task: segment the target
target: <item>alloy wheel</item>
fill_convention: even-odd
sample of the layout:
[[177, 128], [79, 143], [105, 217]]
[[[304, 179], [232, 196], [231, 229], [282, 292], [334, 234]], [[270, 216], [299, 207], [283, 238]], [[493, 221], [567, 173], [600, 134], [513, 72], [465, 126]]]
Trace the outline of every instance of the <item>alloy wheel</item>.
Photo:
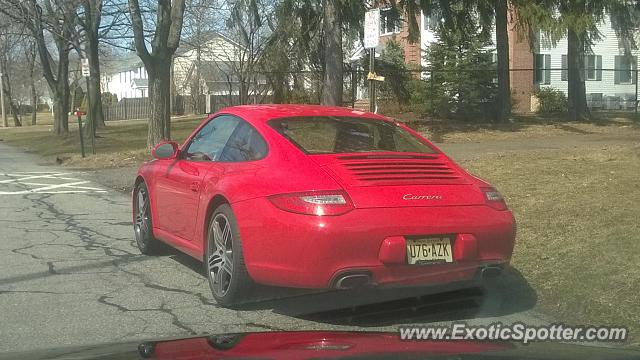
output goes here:
[[149, 234], [150, 215], [149, 217], [149, 201], [147, 193], [145, 187], [140, 187], [137, 193], [137, 197], [135, 223], [135, 234], [136, 240], [140, 246], [144, 246], [148, 240]]
[[233, 275], [233, 235], [229, 220], [223, 213], [218, 213], [211, 222], [208, 234], [208, 246], [209, 252], [207, 262], [209, 277], [212, 284], [212, 289], [218, 297], [223, 297], [228, 293]]

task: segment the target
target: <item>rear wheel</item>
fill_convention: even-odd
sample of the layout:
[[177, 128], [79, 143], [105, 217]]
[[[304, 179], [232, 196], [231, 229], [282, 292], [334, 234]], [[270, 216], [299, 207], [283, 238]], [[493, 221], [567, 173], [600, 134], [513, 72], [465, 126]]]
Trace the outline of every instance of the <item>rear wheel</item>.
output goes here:
[[160, 242], [154, 238], [152, 230], [152, 222], [150, 206], [149, 193], [145, 183], [142, 182], [137, 185], [134, 191], [134, 232], [137, 245], [142, 254], [149, 255], [157, 254], [160, 250]]
[[229, 205], [223, 204], [216, 209], [210, 219], [208, 226], [205, 257], [205, 270], [212, 293], [217, 302], [224, 306], [232, 306], [243, 301], [251, 288], [252, 282], [245, 267], [241, 241], [236, 221], [232, 211]]

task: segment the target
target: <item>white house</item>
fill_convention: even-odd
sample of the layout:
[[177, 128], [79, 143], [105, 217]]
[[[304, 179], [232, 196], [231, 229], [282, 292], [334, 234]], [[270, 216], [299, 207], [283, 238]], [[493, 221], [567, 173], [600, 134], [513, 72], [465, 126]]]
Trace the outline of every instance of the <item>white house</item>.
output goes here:
[[141, 98], [148, 97], [148, 76], [143, 64], [135, 52], [131, 52], [113, 59], [105, 61], [103, 74], [101, 82], [104, 92], [109, 92], [116, 95], [119, 100], [126, 98]]
[[[219, 68], [220, 72], [224, 74], [226, 80], [226, 75], [233, 76], [233, 67], [228, 65], [229, 64], [240, 61], [245, 55], [244, 49], [237, 43], [225, 36], [215, 32], [207, 34], [208, 40], [198, 48], [192, 45], [187, 42], [182, 46], [177, 51], [173, 61], [173, 71], [174, 81], [177, 93], [183, 95], [190, 95], [193, 87], [194, 75], [198, 72], [202, 78], [198, 79], [203, 82], [209, 81], [206, 76], [212, 73], [211, 68]], [[203, 69], [197, 69], [199, 64]], [[220, 63], [220, 67], [215, 65]]]
[[[632, 50], [628, 57], [608, 17], [598, 28], [601, 34], [601, 39], [594, 43], [589, 54], [585, 56], [585, 83], [588, 103], [591, 108], [615, 110], [624, 109], [635, 109], [637, 75], [636, 73], [639, 50]], [[548, 87], [557, 89], [566, 93], [568, 88], [567, 75], [567, 39], [565, 38], [553, 45], [548, 39], [543, 36], [539, 35], [534, 54], [534, 82], [536, 86], [543, 88]]]
[[[256, 54], [251, 54], [249, 50], [223, 34], [212, 32], [203, 35], [208, 39], [197, 47], [186, 40], [176, 53], [173, 60], [173, 81], [175, 94], [186, 96], [205, 96], [205, 111], [210, 112], [214, 110], [216, 105], [211, 102], [217, 97], [239, 96], [241, 85], [244, 85], [248, 96], [263, 95], [267, 93], [265, 75], [253, 73], [248, 63], [257, 61]], [[199, 94], [192, 93], [198, 88]]]

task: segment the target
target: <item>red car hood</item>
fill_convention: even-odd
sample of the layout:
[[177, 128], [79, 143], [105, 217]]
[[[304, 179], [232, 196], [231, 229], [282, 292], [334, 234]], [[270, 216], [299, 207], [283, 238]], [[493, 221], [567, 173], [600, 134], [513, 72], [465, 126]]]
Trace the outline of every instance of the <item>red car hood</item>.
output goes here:
[[216, 335], [206, 338], [198, 338], [168, 342], [152, 343], [153, 358], [162, 359], [198, 359], [205, 358], [212, 359], [231, 358], [290, 359], [333, 359], [349, 357], [367, 358], [371, 356], [391, 355], [405, 358], [410, 355], [431, 356], [462, 354], [475, 354], [507, 350], [515, 348], [512, 344], [503, 342], [447, 341], [400, 341], [398, 333], [364, 332], [299, 331], [301, 332], [271, 332], [240, 334]]
[[407, 155], [380, 153], [378, 154], [341, 154], [313, 155], [309, 157], [331, 176], [348, 192], [356, 208], [397, 207], [482, 205], [484, 201], [483, 195], [475, 184], [469, 180], [468, 175], [443, 154], [413, 154]]
[[428, 340], [402, 341], [398, 332], [345, 332], [323, 331], [301, 331], [299, 332], [270, 332], [214, 335], [202, 337], [155, 341], [97, 345], [32, 351], [19, 353], [2, 353], [3, 358], [20, 360], [39, 359], [105, 359], [109, 358], [128, 359], [144, 358], [153, 359], [336, 359], [456, 359], [515, 360], [528, 359], [532, 360], [597, 359], [637, 359], [640, 353], [636, 351], [614, 348], [586, 346], [558, 343], [533, 343], [526, 345], [503, 342], [449, 340], [445, 341]]

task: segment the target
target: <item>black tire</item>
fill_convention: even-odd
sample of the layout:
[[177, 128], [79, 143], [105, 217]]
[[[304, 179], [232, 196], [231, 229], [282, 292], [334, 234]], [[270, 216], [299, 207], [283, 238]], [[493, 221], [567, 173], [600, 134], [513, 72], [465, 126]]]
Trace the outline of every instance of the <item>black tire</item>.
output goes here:
[[[152, 222], [150, 206], [149, 193], [145, 183], [141, 182], [136, 187], [133, 194], [134, 226], [134, 234], [137, 246], [142, 254], [149, 255], [155, 255], [161, 252], [161, 243], [153, 236], [152, 227]], [[139, 206], [141, 202], [143, 202], [143, 207]]]
[[[205, 243], [204, 268], [213, 296], [220, 305], [230, 307], [246, 301], [252, 287], [253, 283], [246, 269], [242, 249], [242, 243], [238, 229], [237, 222], [232, 210], [228, 204], [221, 204], [213, 213], [208, 222]], [[228, 263], [231, 258], [231, 264]]]

